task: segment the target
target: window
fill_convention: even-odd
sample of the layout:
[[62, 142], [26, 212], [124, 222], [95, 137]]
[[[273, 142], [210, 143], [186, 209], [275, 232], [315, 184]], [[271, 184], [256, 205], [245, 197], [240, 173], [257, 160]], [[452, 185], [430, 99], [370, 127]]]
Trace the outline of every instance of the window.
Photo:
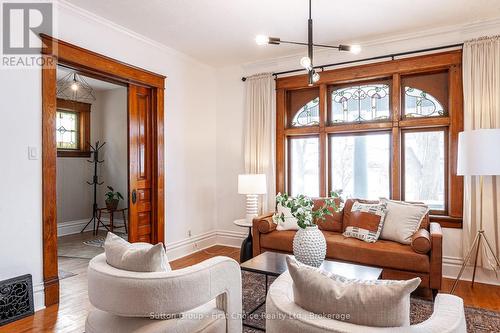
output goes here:
[[418, 201], [426, 203], [430, 209], [438, 211], [444, 211], [445, 207], [445, 131], [441, 130], [433, 131], [411, 131], [403, 133], [404, 159], [404, 199], [408, 201]]
[[333, 190], [343, 190], [345, 196], [372, 199], [386, 197], [396, 200], [423, 202], [430, 207], [432, 221], [437, 222], [446, 227], [461, 227], [463, 179], [456, 174], [456, 162], [458, 133], [463, 127], [461, 72], [461, 50], [345, 68], [323, 71], [319, 82], [310, 88], [304, 75], [276, 79], [277, 118], [276, 139], [276, 190], [294, 195], [303, 194], [312, 197], [323, 197]]
[[79, 141], [79, 117], [78, 113], [74, 112], [66, 111], [57, 111], [56, 125], [57, 147], [58, 149], [69, 150], [78, 150], [80, 142]]
[[319, 145], [318, 138], [312, 137], [299, 138], [290, 138], [290, 151], [289, 155], [290, 171], [290, 177], [291, 181], [290, 186], [290, 193], [293, 197], [301, 193], [310, 197], [319, 197]]
[[388, 119], [390, 114], [389, 109], [389, 85], [381, 83], [351, 86], [340, 88], [333, 88], [331, 94], [331, 123], [356, 122], [362, 122]]
[[410, 75], [402, 78], [402, 88], [404, 109], [403, 118], [420, 117], [434, 117], [445, 116], [447, 112], [448, 90], [448, 76], [446, 72], [437, 73]]
[[296, 114], [292, 121], [292, 126], [295, 127], [305, 126], [318, 125], [319, 123], [319, 98], [315, 98], [303, 106]]
[[90, 155], [89, 145], [88, 144], [90, 140], [90, 104], [66, 100], [58, 99], [57, 101], [56, 124], [56, 141], [58, 157], [89, 157]]
[[334, 190], [341, 189], [346, 197], [373, 199], [377, 199], [381, 197], [389, 197], [390, 191], [390, 135], [387, 133], [373, 133], [375, 134], [357, 135], [331, 135], [330, 140], [331, 162], [330, 166], [331, 184], [330, 188]]
[[444, 116], [444, 111], [443, 107], [439, 101], [431, 95], [426, 92], [416, 88], [406, 86], [404, 87], [405, 95], [405, 117], [421, 117], [440, 116]]

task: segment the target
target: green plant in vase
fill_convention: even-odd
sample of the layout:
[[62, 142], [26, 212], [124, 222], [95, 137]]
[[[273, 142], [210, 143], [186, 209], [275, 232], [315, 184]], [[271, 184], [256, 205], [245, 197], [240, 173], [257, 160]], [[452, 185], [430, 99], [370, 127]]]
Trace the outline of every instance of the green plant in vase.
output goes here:
[[[304, 229], [309, 226], [313, 226], [317, 224], [317, 222], [324, 221], [327, 215], [333, 215], [332, 211], [337, 213], [341, 208], [342, 200], [340, 196], [342, 191], [331, 191], [329, 197], [324, 200], [324, 205], [314, 210], [313, 211], [314, 204], [313, 199], [301, 194], [295, 197], [292, 197], [285, 193], [277, 193], [276, 200], [277, 204], [290, 209], [292, 215], [297, 219], [297, 223], [300, 228]], [[283, 212], [274, 216], [275, 219], [278, 219], [284, 222], [285, 217]], [[274, 220], [276, 224], [278, 221]]]
[[115, 192], [113, 187], [109, 186], [107, 186], [107, 187], [109, 191], [105, 193], [106, 200], [105, 198], [106, 207], [110, 210], [116, 210], [118, 206], [120, 200], [124, 200], [124, 198], [121, 193], [117, 191]]
[[[318, 267], [322, 264], [326, 255], [326, 241], [322, 231], [318, 229], [317, 222], [323, 222], [328, 215], [333, 215], [333, 212], [337, 212], [341, 209], [342, 201], [340, 195], [341, 191], [332, 191], [329, 197], [325, 199], [322, 206], [314, 209], [314, 201], [309, 197], [302, 195], [291, 197], [286, 194], [278, 193], [276, 198], [277, 204], [289, 209], [293, 217], [297, 220], [298, 230], [295, 235], [293, 241], [293, 253], [297, 260], [303, 263], [311, 266]], [[285, 222], [285, 214], [282, 212], [273, 215], [274, 223]]]

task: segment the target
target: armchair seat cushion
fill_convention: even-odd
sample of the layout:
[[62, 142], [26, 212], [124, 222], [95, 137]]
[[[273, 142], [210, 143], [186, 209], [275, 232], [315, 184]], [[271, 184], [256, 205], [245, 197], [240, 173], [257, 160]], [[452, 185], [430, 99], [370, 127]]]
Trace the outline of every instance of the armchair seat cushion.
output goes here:
[[340, 234], [331, 232], [324, 232], [327, 244], [327, 258], [342, 260], [384, 268], [425, 273], [429, 273], [430, 267], [429, 256], [415, 252], [410, 245], [405, 245], [391, 241], [379, 240], [373, 243], [369, 243], [353, 238], [347, 238]]
[[217, 309], [215, 300], [204, 305], [185, 313], [179, 318], [163, 320], [144, 318], [124, 317], [118, 316], [96, 309], [90, 312], [86, 320], [85, 329], [85, 333], [130, 333], [128, 332], [141, 333], [174, 332], [183, 333], [199, 332], [208, 333], [226, 333], [226, 321], [222, 310]]

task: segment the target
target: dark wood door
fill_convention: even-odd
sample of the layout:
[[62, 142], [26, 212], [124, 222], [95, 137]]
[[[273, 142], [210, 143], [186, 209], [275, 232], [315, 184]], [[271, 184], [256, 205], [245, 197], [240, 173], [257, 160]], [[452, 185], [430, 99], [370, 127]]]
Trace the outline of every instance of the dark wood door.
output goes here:
[[128, 92], [129, 122], [129, 212], [129, 242], [153, 242], [152, 213], [152, 208], [153, 204], [152, 197], [152, 136], [152, 89], [138, 86], [130, 84]]

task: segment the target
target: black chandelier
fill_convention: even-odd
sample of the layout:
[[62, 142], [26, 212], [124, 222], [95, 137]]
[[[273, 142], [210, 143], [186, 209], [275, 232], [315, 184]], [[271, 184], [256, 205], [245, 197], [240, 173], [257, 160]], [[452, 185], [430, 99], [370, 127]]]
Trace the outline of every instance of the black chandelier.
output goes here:
[[283, 40], [277, 37], [272, 37], [261, 35], [256, 36], [255, 40], [258, 45], [264, 45], [269, 44], [276, 45], [285, 44], [304, 45], [308, 47], [308, 56], [301, 58], [300, 63], [308, 72], [309, 86], [311, 86], [320, 79], [320, 75], [315, 71], [313, 64], [313, 47], [332, 48], [341, 51], [348, 51], [357, 54], [361, 51], [361, 47], [358, 45], [340, 45], [336, 46], [332, 45], [318, 44], [313, 44], [313, 23], [311, 15], [312, 13], [311, 4], [311, 0], [309, 0], [309, 8], [308, 31], [308, 43]]

